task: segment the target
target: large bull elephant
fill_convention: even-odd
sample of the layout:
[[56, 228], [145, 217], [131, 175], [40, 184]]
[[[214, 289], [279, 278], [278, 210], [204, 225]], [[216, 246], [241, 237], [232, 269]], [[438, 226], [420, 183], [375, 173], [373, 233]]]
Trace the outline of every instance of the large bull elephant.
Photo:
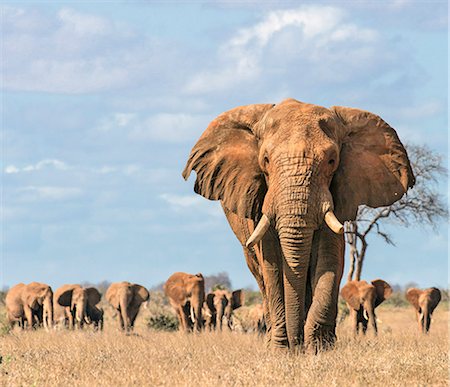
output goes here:
[[34, 282], [27, 285], [21, 283], [14, 286], [8, 291], [5, 300], [7, 314], [7, 318], [12, 328], [17, 324], [23, 328], [27, 327], [29, 329], [41, 324], [47, 329], [53, 325], [53, 293], [50, 286], [42, 283]]
[[219, 289], [207, 294], [205, 303], [207, 316], [205, 316], [206, 326], [211, 330], [217, 328], [222, 331], [223, 323], [224, 318], [227, 326], [231, 331], [232, 327], [232, 314], [234, 310], [240, 307], [244, 304], [244, 292], [240, 289], [232, 292], [223, 289]]
[[434, 287], [422, 290], [415, 288], [409, 288], [406, 293], [406, 297], [409, 302], [414, 306], [416, 313], [417, 320], [419, 325], [419, 330], [423, 333], [428, 333], [430, 328], [431, 320], [431, 316], [434, 310], [437, 306], [441, 300], [441, 293], [439, 289]]
[[414, 176], [406, 152], [395, 131], [379, 117], [369, 112], [347, 107], [333, 107], [329, 109], [289, 99], [277, 104], [258, 104], [238, 107], [222, 114], [212, 121], [193, 148], [182, 175], [186, 180], [193, 169], [197, 174], [194, 191], [211, 200], [220, 200], [230, 226], [242, 245], [248, 266], [255, 277], [263, 296], [269, 343], [272, 348], [296, 348], [303, 345], [314, 350], [327, 348], [334, 343], [339, 285], [342, 276], [344, 251], [343, 221], [355, 219], [359, 204], [364, 204], [372, 207], [387, 206], [400, 199], [414, 183]]
[[[103, 311], [96, 306], [101, 301], [101, 294], [95, 287], [84, 287], [78, 284], [68, 284], [62, 286], [55, 291], [54, 298], [55, 318], [56, 322], [66, 325], [73, 329], [75, 327], [82, 328], [85, 323], [90, 324], [94, 322], [94, 325], [97, 326], [97, 322], [101, 323], [100, 328], [103, 324]], [[98, 322], [100, 318], [102, 322]]]
[[139, 312], [141, 305], [149, 300], [150, 295], [147, 289], [140, 285], [124, 281], [111, 284], [106, 293], [105, 298], [112, 306], [118, 312], [120, 329], [129, 332], [134, 328], [135, 321]]
[[205, 297], [205, 283], [203, 275], [199, 273], [195, 275], [181, 272], [177, 272], [169, 277], [164, 286], [164, 291], [176, 313], [179, 321], [180, 329], [186, 332], [192, 331], [192, 329], [199, 332], [203, 326], [202, 310]]
[[362, 325], [362, 331], [364, 335], [366, 333], [369, 321], [374, 331], [375, 336], [378, 332], [375, 310], [382, 302], [391, 296], [392, 292], [391, 286], [386, 282], [380, 279], [372, 280], [370, 284], [365, 281], [350, 281], [342, 288], [341, 293], [350, 311], [350, 318], [355, 336], [359, 331], [359, 326]]

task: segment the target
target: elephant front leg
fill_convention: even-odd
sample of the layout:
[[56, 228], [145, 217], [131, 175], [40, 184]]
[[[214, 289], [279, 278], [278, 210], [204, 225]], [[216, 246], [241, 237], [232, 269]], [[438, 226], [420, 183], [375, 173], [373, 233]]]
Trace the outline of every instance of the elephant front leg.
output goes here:
[[268, 342], [269, 347], [273, 349], [289, 348], [286, 324], [285, 311], [284, 283], [283, 279], [282, 258], [281, 248], [274, 229], [270, 228], [260, 243], [262, 255], [261, 260], [262, 271], [265, 289], [265, 314]]
[[350, 313], [350, 323], [354, 338], [355, 337], [358, 335], [359, 331], [359, 323], [357, 311], [349, 307]]
[[342, 235], [338, 235], [332, 232], [328, 227], [324, 226], [319, 232], [321, 233], [320, 237], [316, 267], [312, 281], [312, 290], [313, 294], [312, 303], [307, 316], [305, 326], [305, 344], [306, 348], [314, 352], [327, 349], [334, 345], [336, 338], [335, 332], [338, 300], [339, 286], [342, 276], [344, 260], [344, 240]]
[[27, 329], [32, 329], [33, 327], [33, 315], [32, 310], [28, 305], [24, 305], [24, 310], [25, 318], [27, 322]]

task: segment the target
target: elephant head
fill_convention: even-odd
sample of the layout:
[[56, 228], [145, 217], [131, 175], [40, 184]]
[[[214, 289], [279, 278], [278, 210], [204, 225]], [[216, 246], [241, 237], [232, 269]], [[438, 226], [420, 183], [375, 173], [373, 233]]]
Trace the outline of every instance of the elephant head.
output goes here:
[[89, 309], [93, 307], [101, 301], [101, 293], [96, 289], [92, 287], [86, 288], [76, 284], [77, 285], [66, 285], [59, 289], [58, 290], [56, 296], [56, 302], [61, 306], [69, 309], [73, 320], [73, 324], [78, 324], [81, 328], [85, 322], [91, 324]]
[[359, 324], [362, 324], [363, 332], [364, 334], [366, 332], [368, 322], [370, 322], [374, 330], [375, 336], [377, 333], [377, 325], [375, 312], [375, 308], [379, 306], [384, 300], [390, 297], [392, 293], [392, 289], [388, 283], [380, 279], [378, 279], [371, 282], [370, 284], [365, 281], [350, 281], [342, 288], [341, 293], [349, 308], [352, 322], [355, 333], [359, 332]]
[[221, 331], [224, 317], [228, 328], [231, 329], [232, 320], [231, 319], [233, 311], [243, 305], [244, 301], [244, 292], [240, 289], [232, 292], [220, 289], [206, 295], [206, 302], [209, 314], [212, 316], [212, 320], [210, 324], [214, 327], [218, 326]]
[[[364, 204], [372, 207], [387, 206], [398, 200], [414, 183], [414, 178], [406, 152], [395, 131], [379, 117], [367, 111], [345, 107], [326, 108], [289, 99], [277, 104], [258, 104], [238, 107], [222, 114], [212, 121], [193, 148], [182, 175], [186, 180], [193, 169], [197, 173], [194, 191], [211, 200], [220, 200], [224, 208], [241, 219], [251, 219], [256, 226], [252, 234], [240, 243], [249, 248], [264, 249], [264, 244], [259, 244], [266, 234], [274, 235], [280, 251], [277, 255], [272, 247], [270, 253], [280, 274], [280, 279], [275, 275], [270, 279], [267, 271], [261, 270], [265, 282], [276, 295], [268, 295], [272, 324], [279, 329], [275, 335], [280, 346], [295, 347], [303, 342], [303, 328], [310, 342], [327, 335], [333, 341], [337, 308], [338, 289], [343, 267], [343, 239], [342, 234], [344, 221], [355, 219], [358, 206]], [[311, 287], [312, 298], [306, 295]]]
[[134, 328], [134, 323], [140, 309], [141, 304], [146, 305], [150, 298], [150, 294], [146, 288], [140, 285], [124, 281], [123, 282], [113, 283], [108, 289], [105, 296], [107, 300], [119, 313], [119, 318], [120, 328], [128, 332]]
[[53, 293], [51, 287], [45, 284], [40, 283], [36, 282], [32, 282], [25, 287], [24, 291], [24, 295], [25, 301], [33, 311], [36, 314], [38, 322], [43, 324], [43, 326], [47, 329], [53, 326]]
[[434, 310], [437, 306], [441, 300], [441, 291], [437, 288], [434, 287], [422, 290], [415, 288], [409, 288], [406, 293], [406, 297], [409, 302], [413, 305], [416, 311], [416, 314], [419, 325], [419, 330], [424, 333], [428, 333], [430, 328], [431, 320], [431, 316]]

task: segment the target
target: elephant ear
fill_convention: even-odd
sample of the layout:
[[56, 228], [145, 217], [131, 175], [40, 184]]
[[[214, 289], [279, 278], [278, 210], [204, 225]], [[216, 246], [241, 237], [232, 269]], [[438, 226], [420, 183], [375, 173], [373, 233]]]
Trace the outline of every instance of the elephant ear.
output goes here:
[[374, 287], [375, 287], [376, 293], [375, 305], [374, 306], [376, 307], [382, 303], [382, 302], [390, 297], [392, 293], [392, 289], [390, 285], [386, 282], [385, 281], [380, 279], [377, 279], [371, 282]]
[[244, 303], [245, 302], [244, 297], [244, 293], [241, 288], [232, 292], [231, 302], [231, 306], [233, 310], [238, 308], [241, 307]]
[[341, 295], [350, 307], [355, 310], [359, 310], [360, 306], [361, 306], [361, 302], [359, 294], [359, 289], [355, 281], [349, 281], [341, 290]]
[[91, 288], [87, 288], [86, 291], [87, 296], [89, 305], [94, 306], [100, 302], [101, 298], [101, 294], [96, 288], [90, 287]]
[[40, 304], [42, 306], [43, 299], [47, 293], [49, 288], [48, 286], [37, 282], [32, 282], [26, 286], [26, 293], [25, 302], [31, 309], [36, 310]]
[[212, 121], [193, 148], [182, 175], [186, 181], [193, 169], [197, 174], [194, 191], [210, 200], [221, 200], [226, 208], [241, 217], [255, 219], [259, 216], [267, 188], [264, 175], [259, 165], [258, 158], [259, 151], [257, 139], [253, 131], [255, 126], [274, 105], [270, 104], [256, 104], [238, 107], [222, 114]]
[[136, 284], [132, 284], [133, 294], [133, 300], [138, 303], [140, 304], [149, 300], [150, 296], [148, 290], [144, 287], [140, 285]]
[[402, 197], [407, 190], [414, 185], [415, 180], [406, 151], [399, 139], [395, 130], [378, 116], [369, 112], [352, 108], [335, 106], [330, 109], [335, 113], [338, 121], [341, 125], [340, 135], [341, 149], [339, 166], [334, 175], [330, 189], [333, 195], [336, 215], [341, 222], [355, 219], [359, 205], [366, 205], [373, 208], [391, 205]]
[[441, 293], [439, 289], [435, 288], [431, 288], [430, 296], [431, 300], [431, 301], [429, 305], [429, 312], [432, 313], [437, 306], [441, 300]]
[[76, 285], [72, 285], [64, 288], [63, 292], [58, 292], [57, 298], [56, 300], [59, 305], [66, 307], [70, 307], [71, 305], [72, 300], [72, 296], [74, 289], [78, 286]]
[[215, 294], [213, 293], [208, 293], [206, 297], [206, 304], [211, 313], [216, 312], [216, 309], [214, 303]]
[[406, 293], [406, 299], [413, 305], [416, 310], [420, 312], [419, 298], [422, 293], [422, 291], [416, 288], [409, 288]]

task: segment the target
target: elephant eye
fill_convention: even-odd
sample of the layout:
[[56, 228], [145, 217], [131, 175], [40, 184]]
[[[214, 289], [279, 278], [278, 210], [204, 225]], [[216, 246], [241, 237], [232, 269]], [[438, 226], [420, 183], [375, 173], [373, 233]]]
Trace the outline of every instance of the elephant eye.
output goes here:
[[266, 171], [269, 164], [269, 159], [267, 155], [265, 157], [264, 155], [263, 162], [263, 167]]
[[334, 159], [330, 159], [328, 162], [329, 165], [333, 166], [335, 164], [335, 160]]

